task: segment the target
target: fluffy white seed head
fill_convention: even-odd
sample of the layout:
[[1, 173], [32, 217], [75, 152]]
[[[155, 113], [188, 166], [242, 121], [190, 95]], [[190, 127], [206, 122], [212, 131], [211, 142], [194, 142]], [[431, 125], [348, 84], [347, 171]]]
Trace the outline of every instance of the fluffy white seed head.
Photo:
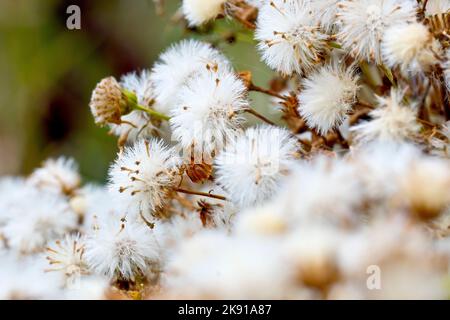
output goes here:
[[194, 40], [184, 40], [174, 45], [167, 50], [160, 56], [159, 60], [152, 69], [151, 80], [153, 82], [157, 104], [161, 107], [160, 111], [167, 113], [174, 107], [176, 97], [179, 90], [190, 79], [200, 72], [208, 70], [213, 72], [231, 70], [230, 64], [226, 58], [218, 51], [206, 43]]
[[141, 213], [146, 216], [150, 215], [158, 209], [162, 208], [166, 202], [169, 194], [178, 183], [180, 178], [180, 169], [181, 161], [178, 155], [174, 149], [166, 146], [161, 140], [151, 139], [153, 140], [141, 140], [137, 142], [132, 146], [125, 149], [124, 153], [119, 156], [109, 170], [109, 187], [111, 194], [124, 204], [129, 214], [136, 215]]
[[127, 103], [121, 89], [120, 85], [114, 77], [109, 77], [101, 80], [93, 91], [90, 103], [90, 108], [96, 123], [100, 125], [105, 125], [109, 123], [120, 124], [122, 114], [127, 114]]
[[412, 106], [406, 106], [403, 101], [403, 91], [392, 89], [389, 97], [377, 97], [378, 101], [378, 107], [369, 113], [373, 120], [361, 123], [351, 128], [351, 130], [356, 132], [356, 140], [360, 143], [364, 143], [376, 140], [381, 141], [389, 141], [400, 142], [409, 139], [414, 139], [418, 132], [420, 127], [416, 119], [416, 109]]
[[244, 120], [242, 113], [248, 106], [248, 102], [246, 98], [247, 92], [244, 82], [231, 72], [219, 72], [217, 73], [205, 71], [193, 78], [180, 90], [176, 106], [172, 111], [172, 115], [170, 122], [174, 139], [180, 142], [183, 149], [189, 150], [193, 145], [196, 151], [200, 151], [207, 156], [217, 149], [220, 149], [224, 143], [232, 138], [241, 125]]
[[298, 111], [307, 122], [309, 127], [314, 128], [322, 134], [326, 134], [330, 130], [343, 121], [346, 115], [351, 109], [356, 100], [356, 96], [358, 88], [357, 79], [352, 68], [346, 69], [336, 63], [331, 65], [325, 65], [302, 80], [302, 89], [298, 97], [299, 103]]
[[46, 258], [49, 264], [47, 271], [61, 272], [66, 280], [66, 286], [71, 286], [79, 280], [81, 276], [88, 273], [88, 269], [84, 258], [85, 246], [85, 238], [78, 233], [76, 234], [68, 234], [61, 240], [57, 240], [50, 244], [46, 249], [47, 256]]
[[439, 62], [439, 58], [442, 54], [442, 49], [437, 39], [434, 38], [427, 26], [420, 23], [413, 23], [411, 24], [396, 24], [386, 30], [383, 39], [381, 47], [383, 58], [387, 66], [391, 68], [399, 66], [402, 71], [407, 74], [409, 73], [416, 74], [428, 71], [431, 67]]
[[337, 14], [339, 6], [337, 5], [343, 0], [320, 0], [318, 1], [312, 1], [310, 2], [316, 16], [319, 22], [321, 27], [325, 32], [330, 33], [337, 29]]
[[321, 60], [328, 36], [321, 32], [317, 23], [314, 18], [309, 2], [305, 0], [275, 0], [266, 2], [259, 12], [255, 37], [259, 42], [258, 47], [266, 64], [273, 69], [285, 75], [290, 75], [294, 73], [302, 74], [311, 71]]
[[223, 12], [223, 7], [227, 0], [183, 0], [182, 7], [183, 13], [188, 21], [190, 26], [198, 26], [216, 18], [220, 14]]
[[46, 160], [40, 168], [35, 169], [33, 173], [29, 177], [27, 181], [29, 184], [39, 189], [57, 194], [66, 195], [70, 196], [80, 187], [81, 179], [78, 170], [78, 165], [72, 158], [58, 157], [60, 158]]
[[232, 141], [216, 159], [217, 175], [217, 181], [228, 193], [232, 201], [240, 207], [246, 207], [260, 204], [274, 195], [280, 186], [284, 178], [297, 161], [296, 159], [299, 148], [297, 140], [291, 136], [287, 130], [276, 127], [261, 126], [261, 127], [247, 129], [245, 133]]
[[126, 221], [111, 215], [110, 219], [103, 220], [93, 232], [88, 237], [86, 241], [85, 252], [85, 257], [88, 265], [95, 273], [104, 275], [111, 279], [119, 278], [133, 280], [136, 275], [145, 275], [148, 269], [153, 265], [158, 262], [159, 256], [157, 244], [150, 229], [144, 224], [139, 223], [135, 221]]
[[341, 27], [340, 31], [337, 35], [338, 41], [342, 44], [345, 49], [349, 50], [352, 55], [359, 59], [363, 59], [382, 64], [380, 44], [385, 30], [394, 24], [412, 22], [416, 21], [416, 2], [411, 0], [345, 0], [340, 2], [338, 14]]

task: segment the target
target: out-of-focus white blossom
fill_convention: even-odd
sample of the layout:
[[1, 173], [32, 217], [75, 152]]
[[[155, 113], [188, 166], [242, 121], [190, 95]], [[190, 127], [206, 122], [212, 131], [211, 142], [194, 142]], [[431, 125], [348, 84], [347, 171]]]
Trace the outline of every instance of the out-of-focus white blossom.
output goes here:
[[78, 166], [72, 158], [58, 157], [60, 158], [46, 160], [41, 167], [37, 169], [29, 176], [28, 181], [31, 185], [36, 187], [41, 190], [69, 196], [73, 194], [80, 186], [81, 180], [78, 170]]
[[60, 299], [62, 295], [60, 284], [61, 283], [59, 275], [44, 272], [44, 261], [36, 257], [18, 258], [11, 254], [2, 253], [0, 256], [0, 300], [13, 299], [21, 300], [28, 299]]
[[26, 254], [44, 250], [46, 243], [61, 237], [66, 233], [76, 228], [77, 224], [77, 216], [70, 208], [67, 202], [62, 197], [51, 194], [47, 194], [36, 191], [27, 195], [27, 198], [15, 203], [11, 208], [11, 215], [9, 220], [1, 230], [8, 242], [8, 245], [17, 252]]
[[168, 292], [169, 296], [208, 299], [220, 298], [225, 299], [236, 299], [250, 297], [257, 299], [281, 299], [287, 295], [286, 289], [290, 287], [289, 278], [290, 274], [286, 269], [279, 252], [276, 242], [269, 239], [233, 238], [217, 232], [210, 231], [201, 233], [187, 241], [174, 253], [167, 268], [167, 272], [162, 285]]
[[224, 12], [224, 5], [228, 0], [183, 0], [182, 7], [184, 16], [185, 16], [191, 26], [197, 26], [205, 23], [216, 18], [220, 14]]
[[294, 172], [280, 194], [280, 199], [276, 199], [277, 204], [285, 214], [290, 215], [292, 219], [298, 223], [346, 225], [354, 223], [355, 216], [353, 214], [359, 203], [363, 190], [355, 172], [353, 167], [343, 160], [323, 157], [316, 157], [313, 161], [297, 166]]
[[391, 68], [398, 66], [406, 74], [410, 73], [415, 74], [429, 71], [432, 66], [439, 63], [439, 59], [442, 54], [442, 49], [440, 43], [433, 36], [428, 27], [420, 23], [416, 22], [411, 24], [396, 24], [386, 30], [383, 39], [381, 47], [383, 58], [387, 66]]

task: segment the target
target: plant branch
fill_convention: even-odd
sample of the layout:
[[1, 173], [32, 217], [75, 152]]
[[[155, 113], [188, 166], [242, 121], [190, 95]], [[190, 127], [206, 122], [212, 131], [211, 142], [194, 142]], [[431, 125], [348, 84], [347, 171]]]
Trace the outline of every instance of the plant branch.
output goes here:
[[249, 113], [263, 121], [271, 125], [276, 126], [276, 124], [270, 120], [253, 109], [249, 108], [248, 108], [244, 110], [246, 111], [245, 112]]
[[203, 196], [221, 200], [226, 201], [227, 201], [226, 197], [223, 196], [210, 193], [203, 192], [191, 190], [189, 190], [181, 188], [176, 188], [175, 191], [182, 193], [193, 195]]
[[272, 90], [263, 88], [255, 85], [252, 83], [251, 82], [248, 89], [251, 91], [259, 92], [262, 93], [278, 98], [282, 100], [286, 100], [286, 97]]

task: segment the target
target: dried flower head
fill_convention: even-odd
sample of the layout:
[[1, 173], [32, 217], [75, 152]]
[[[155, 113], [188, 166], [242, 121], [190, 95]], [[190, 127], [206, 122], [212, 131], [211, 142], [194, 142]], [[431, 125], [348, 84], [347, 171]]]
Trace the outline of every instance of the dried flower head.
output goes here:
[[126, 97], [123, 95], [121, 86], [114, 77], [108, 77], [101, 80], [93, 91], [90, 103], [90, 108], [96, 123], [100, 125], [105, 125], [109, 123], [117, 124], [121, 124], [121, 116], [130, 112], [131, 111], [128, 106]]
[[[139, 137], [143, 138], [147, 138], [153, 135], [158, 128], [159, 123], [144, 111], [134, 110], [128, 114], [121, 116], [121, 124], [111, 124], [111, 132], [129, 142], [136, 141]], [[147, 70], [143, 70], [139, 73], [133, 72], [129, 73], [121, 77], [120, 82], [121, 87], [135, 94], [136, 95], [137, 103], [147, 108], [151, 108], [157, 111], [164, 112], [155, 101], [153, 86], [150, 79], [151, 73]]]

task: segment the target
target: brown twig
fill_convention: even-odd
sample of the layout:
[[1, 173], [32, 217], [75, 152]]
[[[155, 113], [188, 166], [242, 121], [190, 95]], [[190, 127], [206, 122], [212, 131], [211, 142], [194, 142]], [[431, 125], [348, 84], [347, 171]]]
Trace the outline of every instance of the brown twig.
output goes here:
[[203, 196], [212, 198], [225, 201], [227, 200], [227, 198], [223, 196], [210, 193], [203, 192], [191, 190], [189, 190], [181, 188], [176, 188], [175, 191], [182, 193], [193, 195]]
[[272, 90], [263, 88], [255, 85], [252, 83], [251, 82], [248, 89], [251, 91], [253, 91], [262, 93], [278, 98], [282, 100], [286, 100], [287, 98], [284, 96]]
[[251, 114], [263, 121], [271, 125], [276, 126], [276, 124], [270, 120], [253, 109], [249, 108], [248, 108], [244, 110], [246, 111], [246, 112]]

